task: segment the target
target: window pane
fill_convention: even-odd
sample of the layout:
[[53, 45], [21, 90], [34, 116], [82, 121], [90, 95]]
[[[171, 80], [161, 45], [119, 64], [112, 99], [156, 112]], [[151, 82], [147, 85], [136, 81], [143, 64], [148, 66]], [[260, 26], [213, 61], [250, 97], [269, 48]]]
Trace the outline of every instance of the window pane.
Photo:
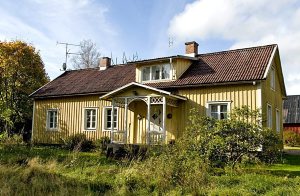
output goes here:
[[92, 122], [92, 127], [90, 128], [95, 128], [96, 127], [95, 122], [96, 121]]
[[217, 119], [218, 119], [218, 113], [211, 113], [211, 117]]
[[170, 77], [170, 64], [166, 64], [162, 66], [162, 79], [169, 79]]
[[216, 105], [211, 105], [211, 112], [218, 112], [218, 106]]
[[111, 122], [109, 120], [107, 123], [107, 128], [111, 128]]
[[115, 129], [117, 126], [117, 124], [114, 120], [114, 122], [113, 124]]
[[145, 67], [144, 69], [143, 67], [142, 74], [142, 79], [143, 81], [147, 81], [150, 80], [150, 67]]
[[220, 119], [227, 119], [227, 113], [220, 113]]
[[159, 80], [160, 78], [160, 67], [158, 66], [152, 66], [152, 80]]
[[219, 112], [227, 112], [227, 105], [221, 105], [220, 107], [221, 111]]

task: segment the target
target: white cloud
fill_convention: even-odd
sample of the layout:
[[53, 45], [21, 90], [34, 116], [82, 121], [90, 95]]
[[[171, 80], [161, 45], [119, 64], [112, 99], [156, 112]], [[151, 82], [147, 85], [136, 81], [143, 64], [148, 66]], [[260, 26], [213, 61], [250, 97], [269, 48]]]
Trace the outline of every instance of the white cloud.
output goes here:
[[[21, 3], [19, 2], [0, 2], [0, 39], [5, 40], [20, 39], [33, 44], [40, 52], [44, 62], [46, 70], [52, 79], [60, 74], [61, 65], [64, 61], [65, 52], [64, 47], [56, 44], [57, 41], [63, 42], [78, 43], [84, 39], [92, 39], [105, 54], [111, 52], [105, 50], [109, 47], [100, 47], [110, 45], [109, 49], [113, 49], [116, 45], [118, 35], [112, 24], [110, 24], [106, 16], [109, 10], [104, 6], [93, 0], [54, 0], [50, 1], [36, 0], [26, 0]], [[75, 52], [76, 48], [70, 49]]]
[[235, 48], [251, 46], [274, 43], [278, 43], [280, 51], [282, 63], [286, 84], [287, 94], [300, 94], [300, 86], [297, 87], [300, 76], [300, 40], [300, 3], [296, 0], [288, 0], [284, 1], [278, 0], [246, 0], [242, 1], [238, 0], [198, 0], [186, 6], [183, 12], [177, 15], [170, 21], [169, 28], [169, 34], [173, 36], [178, 40], [183, 41], [189, 41], [193, 39], [203, 40], [216, 38], [230, 41], [234, 43], [230, 48]]

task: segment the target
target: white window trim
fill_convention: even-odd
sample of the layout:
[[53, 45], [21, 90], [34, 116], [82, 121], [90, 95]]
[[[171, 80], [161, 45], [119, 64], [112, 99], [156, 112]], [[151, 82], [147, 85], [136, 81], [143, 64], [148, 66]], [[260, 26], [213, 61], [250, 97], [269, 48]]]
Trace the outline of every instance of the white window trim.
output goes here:
[[[271, 128], [272, 130], [273, 126], [273, 116], [272, 105], [268, 103], [267, 106], [267, 127]], [[271, 117], [269, 114], [269, 106], [271, 109]]]
[[[168, 63], [162, 63], [164, 64], [160, 64], [148, 66], [141, 67], [141, 82], [144, 83], [148, 83], [160, 81], [168, 81], [172, 80], [172, 65]], [[160, 68], [160, 76], [159, 76], [161, 79], [162, 75], [162, 66], [165, 65], [169, 65], [170, 67], [169, 78], [163, 79], [152, 80], [152, 68], [156, 66], [159, 66]], [[147, 69], [149, 66], [150, 70], [149, 80], [144, 80], [143, 77], [143, 71], [146, 67]]]
[[280, 112], [278, 108], [276, 108], [276, 132], [279, 133], [280, 133], [281, 126], [280, 125], [280, 121], [281, 117]]
[[[50, 108], [52, 109], [47, 109], [46, 120], [46, 130], [49, 131], [58, 131], [59, 127], [59, 122], [58, 124], [59, 120], [59, 109], [55, 108]], [[49, 125], [50, 124], [49, 119], [50, 121], [49, 116], [49, 112], [51, 111], [56, 111], [57, 113], [57, 127], [55, 128], [50, 128]]]
[[275, 68], [272, 66], [270, 70], [271, 74], [270, 72], [270, 88], [274, 91], [275, 91], [276, 85], [276, 75]]
[[231, 102], [233, 101], [207, 101], [206, 106], [206, 112], [207, 116], [212, 117], [211, 114], [210, 107], [208, 106], [216, 104], [217, 105], [223, 104], [227, 104], [227, 115], [230, 113], [231, 109]]
[[[104, 108], [103, 106], [102, 115], [102, 127], [104, 128], [101, 128], [105, 131], [111, 131], [111, 127], [109, 128], [106, 127], [106, 121], [105, 110], [110, 109], [112, 109], [112, 106], [105, 106]], [[114, 130], [118, 130], [119, 113], [119, 107], [114, 107], [115, 110], [116, 108], [117, 114], [116, 127], [112, 129]], [[112, 121], [112, 127], [113, 125], [113, 119]]]
[[[83, 129], [86, 131], [96, 131], [98, 126], [98, 107], [84, 107], [83, 109], [83, 113], [82, 117], [83, 115], [83, 121], [82, 119], [83, 125]], [[95, 109], [96, 111], [95, 127], [96, 128], [87, 128], [86, 125], [86, 110], [87, 110], [90, 109]]]

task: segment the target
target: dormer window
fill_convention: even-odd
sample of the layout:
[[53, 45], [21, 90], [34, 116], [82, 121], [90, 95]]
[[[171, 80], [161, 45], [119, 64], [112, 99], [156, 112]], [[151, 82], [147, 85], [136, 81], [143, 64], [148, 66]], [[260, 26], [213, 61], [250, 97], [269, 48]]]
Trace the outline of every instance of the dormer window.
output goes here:
[[159, 65], [143, 67], [142, 70], [142, 81], [148, 81], [165, 80], [170, 79], [170, 70], [171, 72], [170, 64], [162, 64], [164, 65]]

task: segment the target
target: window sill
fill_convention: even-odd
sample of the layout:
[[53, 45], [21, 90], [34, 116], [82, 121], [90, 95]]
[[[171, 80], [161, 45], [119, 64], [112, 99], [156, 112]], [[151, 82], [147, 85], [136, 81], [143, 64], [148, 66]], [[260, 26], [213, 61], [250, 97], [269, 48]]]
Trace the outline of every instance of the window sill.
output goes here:
[[47, 128], [46, 131], [49, 132], [57, 132], [58, 130], [58, 128]]
[[92, 131], [92, 132], [96, 131], [96, 128], [92, 129], [84, 129], [84, 131]]
[[[109, 131], [111, 131], [110, 127], [109, 129], [103, 129], [103, 131], [111, 132]], [[117, 131], [119, 129], [115, 128], [114, 127], [113, 131]]]
[[174, 81], [176, 80], [168, 79], [164, 79], [160, 80], [155, 80], [141, 81], [142, 84], [151, 83], [165, 82], [169, 82]]

